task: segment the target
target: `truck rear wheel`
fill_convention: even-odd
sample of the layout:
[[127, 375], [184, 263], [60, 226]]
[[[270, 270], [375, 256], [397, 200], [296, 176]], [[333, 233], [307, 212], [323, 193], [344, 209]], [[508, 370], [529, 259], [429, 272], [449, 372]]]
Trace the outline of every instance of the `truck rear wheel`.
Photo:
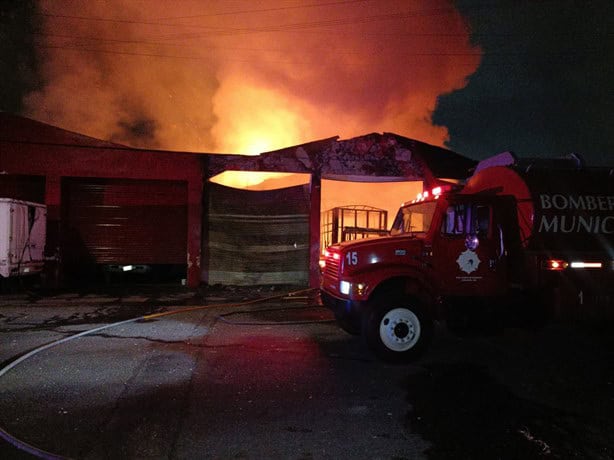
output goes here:
[[365, 317], [363, 325], [363, 335], [369, 347], [380, 359], [390, 362], [407, 363], [415, 360], [421, 356], [430, 342], [433, 330], [432, 320], [424, 310], [417, 299], [410, 297], [405, 298], [383, 297], [370, 302], [371, 307]]

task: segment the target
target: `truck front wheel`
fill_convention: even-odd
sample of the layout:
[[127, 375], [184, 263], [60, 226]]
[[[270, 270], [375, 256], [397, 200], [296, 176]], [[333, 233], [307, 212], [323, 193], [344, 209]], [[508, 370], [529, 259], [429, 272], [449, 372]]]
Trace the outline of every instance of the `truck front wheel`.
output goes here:
[[380, 359], [390, 362], [407, 363], [415, 360], [425, 351], [432, 337], [433, 326], [432, 321], [422, 307], [417, 299], [409, 297], [404, 299], [388, 298], [378, 299], [370, 303], [371, 307], [365, 317], [363, 325], [363, 334], [368, 346]]

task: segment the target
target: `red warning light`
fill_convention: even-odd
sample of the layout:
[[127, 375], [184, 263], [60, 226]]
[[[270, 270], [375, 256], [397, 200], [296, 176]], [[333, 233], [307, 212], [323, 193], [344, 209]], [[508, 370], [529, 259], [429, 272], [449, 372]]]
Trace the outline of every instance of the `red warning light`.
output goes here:
[[564, 270], [568, 267], [568, 263], [566, 261], [558, 259], [550, 259], [546, 261], [545, 260], [544, 267], [546, 270], [555, 271], [560, 271]]

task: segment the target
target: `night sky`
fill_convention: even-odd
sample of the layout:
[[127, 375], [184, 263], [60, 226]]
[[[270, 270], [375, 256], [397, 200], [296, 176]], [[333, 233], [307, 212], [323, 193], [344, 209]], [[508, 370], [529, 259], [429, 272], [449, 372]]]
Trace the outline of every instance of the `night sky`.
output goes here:
[[[614, 165], [614, 145], [611, 114], [614, 108], [614, 2], [610, 0], [573, 1], [569, 0], [518, 0], [481, 2], [474, 0], [458, 0], [453, 3], [469, 26], [471, 44], [483, 53], [481, 61], [464, 88], [439, 95], [432, 119], [434, 125], [447, 127], [449, 139], [444, 144], [456, 152], [478, 159], [508, 150], [520, 156], [554, 157], [574, 152], [584, 156], [589, 164]], [[3, 0], [0, 5], [0, 110], [15, 113], [24, 113], [24, 98], [31, 92], [45, 85], [47, 78], [41, 70], [35, 49], [43, 19], [38, 13], [38, 3], [30, 0]], [[411, 7], [428, 9], [428, 2], [416, 2], [420, 5]], [[351, 1], [349, 7], [370, 3]], [[412, 136], [397, 129], [389, 129], [399, 134]], [[154, 123], [145, 118], [135, 123]], [[386, 130], [377, 125], [372, 131]], [[279, 5], [298, 4], [279, 1]], [[373, 9], [382, 3], [371, 2]], [[305, 3], [325, 3], [320, 0]]]
[[464, 89], [441, 97], [433, 118], [435, 123], [447, 126], [450, 133], [449, 148], [475, 158], [484, 158], [494, 153], [510, 150], [521, 156], [557, 156], [573, 152], [581, 154], [589, 164], [614, 165], [614, 130], [612, 114], [614, 110], [614, 2], [610, 0], [561, 1], [501, 1], [484, 4], [475, 1], [461, 0], [456, 3], [471, 25], [473, 42], [480, 45], [484, 53], [480, 67], [470, 78], [469, 83]]
[[38, 29], [39, 24], [35, 15], [36, 9], [36, 2], [32, 0], [1, 0], [0, 6], [0, 110], [12, 113], [20, 113], [23, 108], [22, 99], [29, 92], [41, 84], [35, 56], [34, 43], [35, 38], [34, 31]]

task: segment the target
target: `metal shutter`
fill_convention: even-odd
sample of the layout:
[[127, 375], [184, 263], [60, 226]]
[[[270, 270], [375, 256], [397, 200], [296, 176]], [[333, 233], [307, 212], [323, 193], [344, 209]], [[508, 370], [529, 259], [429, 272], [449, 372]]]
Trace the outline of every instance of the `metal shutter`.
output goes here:
[[89, 264], [185, 264], [187, 249], [187, 188], [185, 182], [99, 179], [65, 179], [62, 184], [63, 201], [62, 232], [62, 255], [64, 263], [74, 266]]
[[271, 284], [287, 284], [304, 285], [308, 283], [309, 269], [309, 202], [307, 186], [300, 186], [268, 191], [253, 191], [241, 190], [210, 183], [207, 185], [208, 203], [208, 214], [203, 226], [205, 233], [203, 253], [208, 269], [208, 284], [260, 285]]

